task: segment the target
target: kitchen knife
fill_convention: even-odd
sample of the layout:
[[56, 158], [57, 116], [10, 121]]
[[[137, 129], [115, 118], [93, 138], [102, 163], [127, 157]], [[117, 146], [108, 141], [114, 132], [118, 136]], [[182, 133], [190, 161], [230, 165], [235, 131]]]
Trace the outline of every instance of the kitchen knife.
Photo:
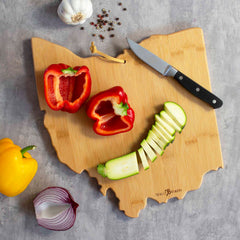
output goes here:
[[223, 103], [222, 100], [207, 90], [182, 73], [166, 62], [146, 49], [141, 46], [135, 42], [127, 38], [128, 43], [131, 49], [135, 54], [140, 59], [147, 64], [160, 73], [165, 76], [173, 77], [176, 80], [186, 89], [195, 96], [204, 101], [216, 109], [221, 107]]

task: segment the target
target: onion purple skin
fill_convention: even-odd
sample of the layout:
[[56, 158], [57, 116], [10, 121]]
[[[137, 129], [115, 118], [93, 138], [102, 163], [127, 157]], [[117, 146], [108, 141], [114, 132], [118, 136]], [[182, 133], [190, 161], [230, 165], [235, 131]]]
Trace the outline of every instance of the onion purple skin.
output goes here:
[[[76, 218], [76, 210], [79, 205], [79, 204], [75, 202], [72, 196], [66, 188], [54, 186], [52, 187], [48, 187], [43, 190], [37, 194], [38, 195], [34, 198], [33, 202], [36, 215], [37, 221], [40, 226], [50, 230], [59, 231], [65, 231], [69, 229], [74, 225]], [[39, 201], [43, 203], [45, 202], [41, 199], [48, 196], [47, 193], [45, 196], [44, 194], [50, 190], [53, 190], [52, 193], [55, 191], [58, 192], [59, 190], [64, 192], [64, 194], [66, 194], [67, 199], [65, 198], [60, 201], [59, 200], [59, 196], [56, 195], [58, 202], [56, 201], [53, 202], [56, 203], [61, 203], [70, 204], [72, 212], [71, 213], [71, 223], [64, 227], [54, 226], [48, 226], [52, 224], [46, 223], [50, 220], [47, 218], [43, 219], [39, 219], [37, 216], [37, 209]]]

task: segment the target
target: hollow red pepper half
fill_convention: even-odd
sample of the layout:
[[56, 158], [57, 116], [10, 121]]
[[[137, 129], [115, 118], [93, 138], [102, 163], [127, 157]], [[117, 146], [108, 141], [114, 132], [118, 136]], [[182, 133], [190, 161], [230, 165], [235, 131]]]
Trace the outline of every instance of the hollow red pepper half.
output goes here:
[[73, 68], [65, 64], [62, 63], [58, 64], [53, 64], [48, 67], [45, 71], [44, 76], [44, 84], [45, 98], [48, 105], [51, 109], [56, 110], [60, 110], [65, 111], [70, 113], [74, 113], [78, 111], [82, 104], [86, 101], [90, 94], [91, 88], [91, 79], [90, 75], [89, 70], [86, 66], [76, 66]]
[[99, 93], [93, 96], [89, 101], [87, 105], [87, 115], [96, 121], [94, 124], [93, 129], [97, 134], [107, 136], [129, 131], [133, 128], [133, 126], [135, 115], [133, 110], [130, 106], [128, 102], [128, 98], [122, 87], [117, 86]]

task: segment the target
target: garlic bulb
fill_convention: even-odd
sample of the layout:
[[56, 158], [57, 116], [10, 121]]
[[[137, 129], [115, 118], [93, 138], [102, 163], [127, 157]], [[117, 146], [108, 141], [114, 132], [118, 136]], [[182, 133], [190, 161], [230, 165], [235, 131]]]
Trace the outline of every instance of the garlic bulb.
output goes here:
[[62, 0], [57, 10], [58, 15], [63, 22], [67, 24], [74, 25], [83, 24], [86, 20], [87, 18], [91, 17], [93, 11], [92, 4], [91, 0]]

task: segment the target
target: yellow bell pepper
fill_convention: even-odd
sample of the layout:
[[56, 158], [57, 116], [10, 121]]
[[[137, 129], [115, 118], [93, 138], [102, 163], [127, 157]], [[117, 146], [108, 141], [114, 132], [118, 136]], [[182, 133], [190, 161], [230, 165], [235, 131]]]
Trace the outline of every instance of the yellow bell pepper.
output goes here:
[[38, 165], [37, 161], [31, 157], [31, 156], [27, 151], [36, 148], [32, 145], [22, 149], [18, 146], [13, 143], [13, 141], [8, 138], [0, 139], [0, 193], [1, 193], [9, 197], [15, 196], [19, 194], [25, 190], [35, 175], [37, 171]]

